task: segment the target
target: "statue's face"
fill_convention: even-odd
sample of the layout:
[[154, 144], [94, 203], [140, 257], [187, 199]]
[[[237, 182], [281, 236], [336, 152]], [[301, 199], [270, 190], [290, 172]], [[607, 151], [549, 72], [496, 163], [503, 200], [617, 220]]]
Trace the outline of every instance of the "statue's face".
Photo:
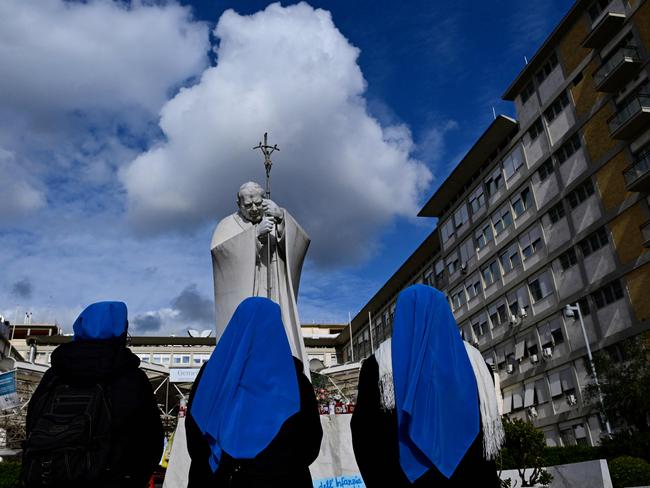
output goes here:
[[263, 214], [262, 206], [264, 193], [252, 188], [250, 189], [245, 189], [240, 192], [238, 203], [241, 214], [248, 220], [254, 223], [257, 223], [261, 221]]

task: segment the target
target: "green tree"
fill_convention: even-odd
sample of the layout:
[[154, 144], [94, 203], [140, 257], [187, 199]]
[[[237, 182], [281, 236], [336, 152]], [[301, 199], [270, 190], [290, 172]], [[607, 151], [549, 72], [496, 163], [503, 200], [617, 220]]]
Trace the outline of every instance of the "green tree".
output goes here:
[[[603, 396], [604, 410], [609, 419], [617, 423], [621, 423], [640, 432], [650, 432], [650, 426], [648, 422], [648, 412], [650, 412], [650, 351], [645, 344], [642, 336], [637, 336], [619, 343], [620, 356], [618, 357], [604, 351], [598, 352], [594, 357], [595, 366], [601, 385]], [[598, 391], [593, 383], [586, 387], [587, 396], [594, 405], [598, 405]]]
[[[538, 483], [544, 486], [550, 484], [552, 477], [543, 467], [543, 456], [546, 445], [543, 433], [535, 428], [531, 422], [518, 419], [504, 419], [505, 444], [501, 454], [500, 465], [506, 458], [509, 465], [516, 466], [523, 487], [533, 486]], [[527, 477], [525, 474], [526, 468], [532, 468], [532, 472]]]

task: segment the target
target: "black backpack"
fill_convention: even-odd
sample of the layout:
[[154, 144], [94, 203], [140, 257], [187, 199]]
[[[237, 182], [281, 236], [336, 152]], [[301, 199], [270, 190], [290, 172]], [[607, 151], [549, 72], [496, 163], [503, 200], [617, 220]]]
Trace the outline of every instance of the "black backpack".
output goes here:
[[31, 431], [24, 445], [22, 469], [22, 478], [27, 487], [83, 486], [94, 481], [105, 480], [108, 474], [111, 451], [111, 412], [104, 385], [96, 383], [63, 384], [55, 378], [44, 395], [34, 407], [30, 421]]

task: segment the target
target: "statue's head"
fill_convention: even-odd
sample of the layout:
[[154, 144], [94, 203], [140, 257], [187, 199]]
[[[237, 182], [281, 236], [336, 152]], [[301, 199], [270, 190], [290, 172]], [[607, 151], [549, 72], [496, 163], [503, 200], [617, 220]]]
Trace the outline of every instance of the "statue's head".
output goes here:
[[257, 183], [253, 182], [245, 182], [240, 188], [237, 194], [237, 202], [241, 215], [247, 220], [253, 223], [257, 223], [260, 222], [263, 216], [263, 212], [262, 205], [265, 194], [265, 190]]

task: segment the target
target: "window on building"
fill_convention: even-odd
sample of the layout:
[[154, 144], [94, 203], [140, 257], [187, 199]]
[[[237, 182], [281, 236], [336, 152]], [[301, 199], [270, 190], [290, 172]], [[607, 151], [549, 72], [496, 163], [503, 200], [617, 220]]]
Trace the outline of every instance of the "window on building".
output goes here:
[[490, 222], [486, 222], [482, 227], [476, 234], [476, 239], [478, 248], [481, 249], [485, 248], [489, 243], [493, 240], [494, 236], [491, 224]]
[[583, 424], [579, 424], [573, 425], [574, 435], [577, 445], [584, 445], [584, 446], [588, 445], [587, 433], [585, 428]]
[[534, 95], [535, 91], [534, 83], [531, 80], [529, 83], [525, 85], [522, 91], [520, 96], [521, 98], [521, 103], [524, 104], [530, 99], [530, 97]]
[[448, 219], [442, 226], [441, 229], [441, 233], [442, 241], [445, 242], [450, 239], [454, 235], [455, 231], [454, 222], [453, 224], [452, 219]]
[[577, 264], [577, 256], [574, 248], [571, 248], [559, 256], [560, 265], [563, 271], [565, 271]]
[[427, 268], [423, 275], [423, 283], [429, 286], [435, 286], [435, 281], [433, 267], [428, 267], [430, 268]]
[[540, 117], [532, 124], [528, 130], [528, 134], [531, 140], [532, 141], [536, 139], [539, 135], [543, 133], [544, 129], [542, 118]]
[[550, 123], [561, 114], [564, 109], [569, 103], [569, 99], [566, 90], [555, 99], [555, 100], [544, 113], [544, 116], [547, 122]]
[[469, 219], [467, 205], [463, 203], [456, 211], [453, 216], [455, 227], [458, 228], [462, 227]]
[[[205, 363], [209, 360], [210, 356], [210, 354], [199, 353], [197, 354], [193, 354], [192, 359], [192, 361], [193, 365], [199, 366]], [[322, 359], [324, 360], [324, 356]]]
[[579, 299], [577, 303], [580, 308], [581, 313], [583, 317], [590, 315], [590, 306], [587, 297], [582, 297], [584, 298]]
[[469, 298], [471, 299], [477, 296], [482, 292], [482, 288], [480, 276], [477, 274], [470, 279], [465, 282], [465, 284]]
[[500, 274], [498, 262], [494, 260], [482, 269], [481, 269], [486, 288], [495, 282], [500, 278]]
[[178, 365], [189, 365], [190, 363], [190, 355], [188, 354], [174, 354], [173, 357], [173, 364]]
[[522, 235], [519, 240], [519, 243], [524, 260], [528, 259], [535, 254], [541, 249], [542, 245], [542, 240], [540, 227], [536, 225], [533, 228]]
[[500, 234], [502, 232], [511, 225], [513, 220], [510, 208], [506, 206], [499, 210], [499, 211], [492, 215], [492, 221], [496, 235]]
[[472, 237], [466, 240], [460, 245], [459, 249], [461, 265], [468, 263], [473, 256], [474, 258], [475, 252], [475, 246]]
[[480, 186], [474, 191], [470, 197], [469, 202], [470, 200], [470, 206], [473, 214], [476, 214], [481, 208], [485, 206], [485, 197], [483, 187], [482, 185], [478, 185]]
[[506, 180], [510, 179], [521, 167], [523, 164], [523, 154], [521, 146], [517, 146], [503, 161], [503, 167], [505, 175]]
[[506, 304], [502, 301], [501, 301], [494, 304], [489, 307], [489, 318], [493, 328], [505, 324], [508, 320], [508, 314]]
[[557, 223], [559, 220], [565, 216], [565, 211], [564, 206], [562, 200], [555, 205], [549, 209], [548, 214], [550, 222], [553, 224]]
[[442, 259], [441, 259], [437, 261], [436, 261], [434, 269], [435, 271], [435, 277], [437, 282], [439, 282], [442, 278], [444, 274], [444, 267], [445, 269], [444, 263]]
[[453, 310], [455, 311], [465, 305], [466, 301], [466, 297], [464, 287], [460, 287], [453, 292], [451, 297]]
[[551, 158], [546, 159], [539, 167], [537, 171], [540, 181], [543, 181], [553, 174], [554, 170], [553, 164]]
[[487, 319], [485, 316], [477, 319], [472, 323], [472, 329], [474, 333], [475, 337], [479, 338], [483, 336], [487, 333]]
[[516, 242], [512, 244], [503, 252], [499, 256], [503, 270], [504, 274], [508, 273], [514, 269], [521, 265], [521, 258], [519, 253], [519, 249]]
[[149, 363], [150, 361], [150, 354], [145, 354], [139, 353], [141, 354], [137, 354], [137, 355], [142, 362]]
[[592, 295], [596, 308], [600, 309], [618, 300], [623, 298], [624, 294], [623, 289], [619, 280], [614, 280], [596, 291]]
[[527, 288], [524, 286], [522, 286], [517, 289], [508, 293], [506, 296], [506, 299], [508, 304], [509, 314], [516, 316], [521, 316], [521, 312], [526, 310], [529, 306], [529, 298]]
[[479, 322], [474, 322], [472, 325], [472, 329], [474, 332], [474, 337], [478, 338], [484, 336], [485, 334], [485, 330], [481, 328], [481, 323]]
[[571, 192], [567, 196], [567, 200], [571, 208], [574, 209], [592, 195], [594, 194], [595, 190], [592, 181], [589, 179], [579, 185]]
[[449, 275], [450, 275], [457, 271], [460, 267], [460, 263], [459, 259], [458, 254], [457, 252], [453, 252], [450, 256], [447, 257], [446, 262], [447, 270]]
[[532, 280], [529, 281], [529, 286], [532, 298], [536, 302], [541, 300], [553, 293], [552, 277], [548, 270], [543, 273]]
[[564, 163], [568, 159], [579, 149], [581, 148], [581, 142], [580, 137], [578, 133], [576, 133], [565, 143], [559, 148], [555, 154], [557, 160], [560, 165]]
[[485, 182], [488, 196], [494, 195], [504, 184], [502, 172], [499, 166], [493, 173]]
[[605, 227], [601, 227], [601, 228], [597, 230], [578, 243], [581, 251], [584, 257], [588, 256], [594, 252], [608, 244], [608, 236]]
[[536, 79], [538, 84], [540, 84], [551, 74], [553, 70], [558, 64], [558, 59], [556, 53], [553, 53], [547, 60], [542, 67], [536, 74]]
[[564, 341], [564, 337], [560, 319], [556, 317], [541, 324], [538, 328], [538, 330], [541, 342], [543, 348], [551, 348], [563, 343]]
[[170, 354], [165, 353], [162, 353], [158, 354], [153, 354], [152, 357], [152, 362], [156, 364], [167, 365], [169, 365], [170, 361]]
[[523, 214], [527, 209], [531, 207], [532, 203], [532, 194], [530, 188], [524, 188], [514, 199], [512, 202], [513, 211], [516, 219]]

